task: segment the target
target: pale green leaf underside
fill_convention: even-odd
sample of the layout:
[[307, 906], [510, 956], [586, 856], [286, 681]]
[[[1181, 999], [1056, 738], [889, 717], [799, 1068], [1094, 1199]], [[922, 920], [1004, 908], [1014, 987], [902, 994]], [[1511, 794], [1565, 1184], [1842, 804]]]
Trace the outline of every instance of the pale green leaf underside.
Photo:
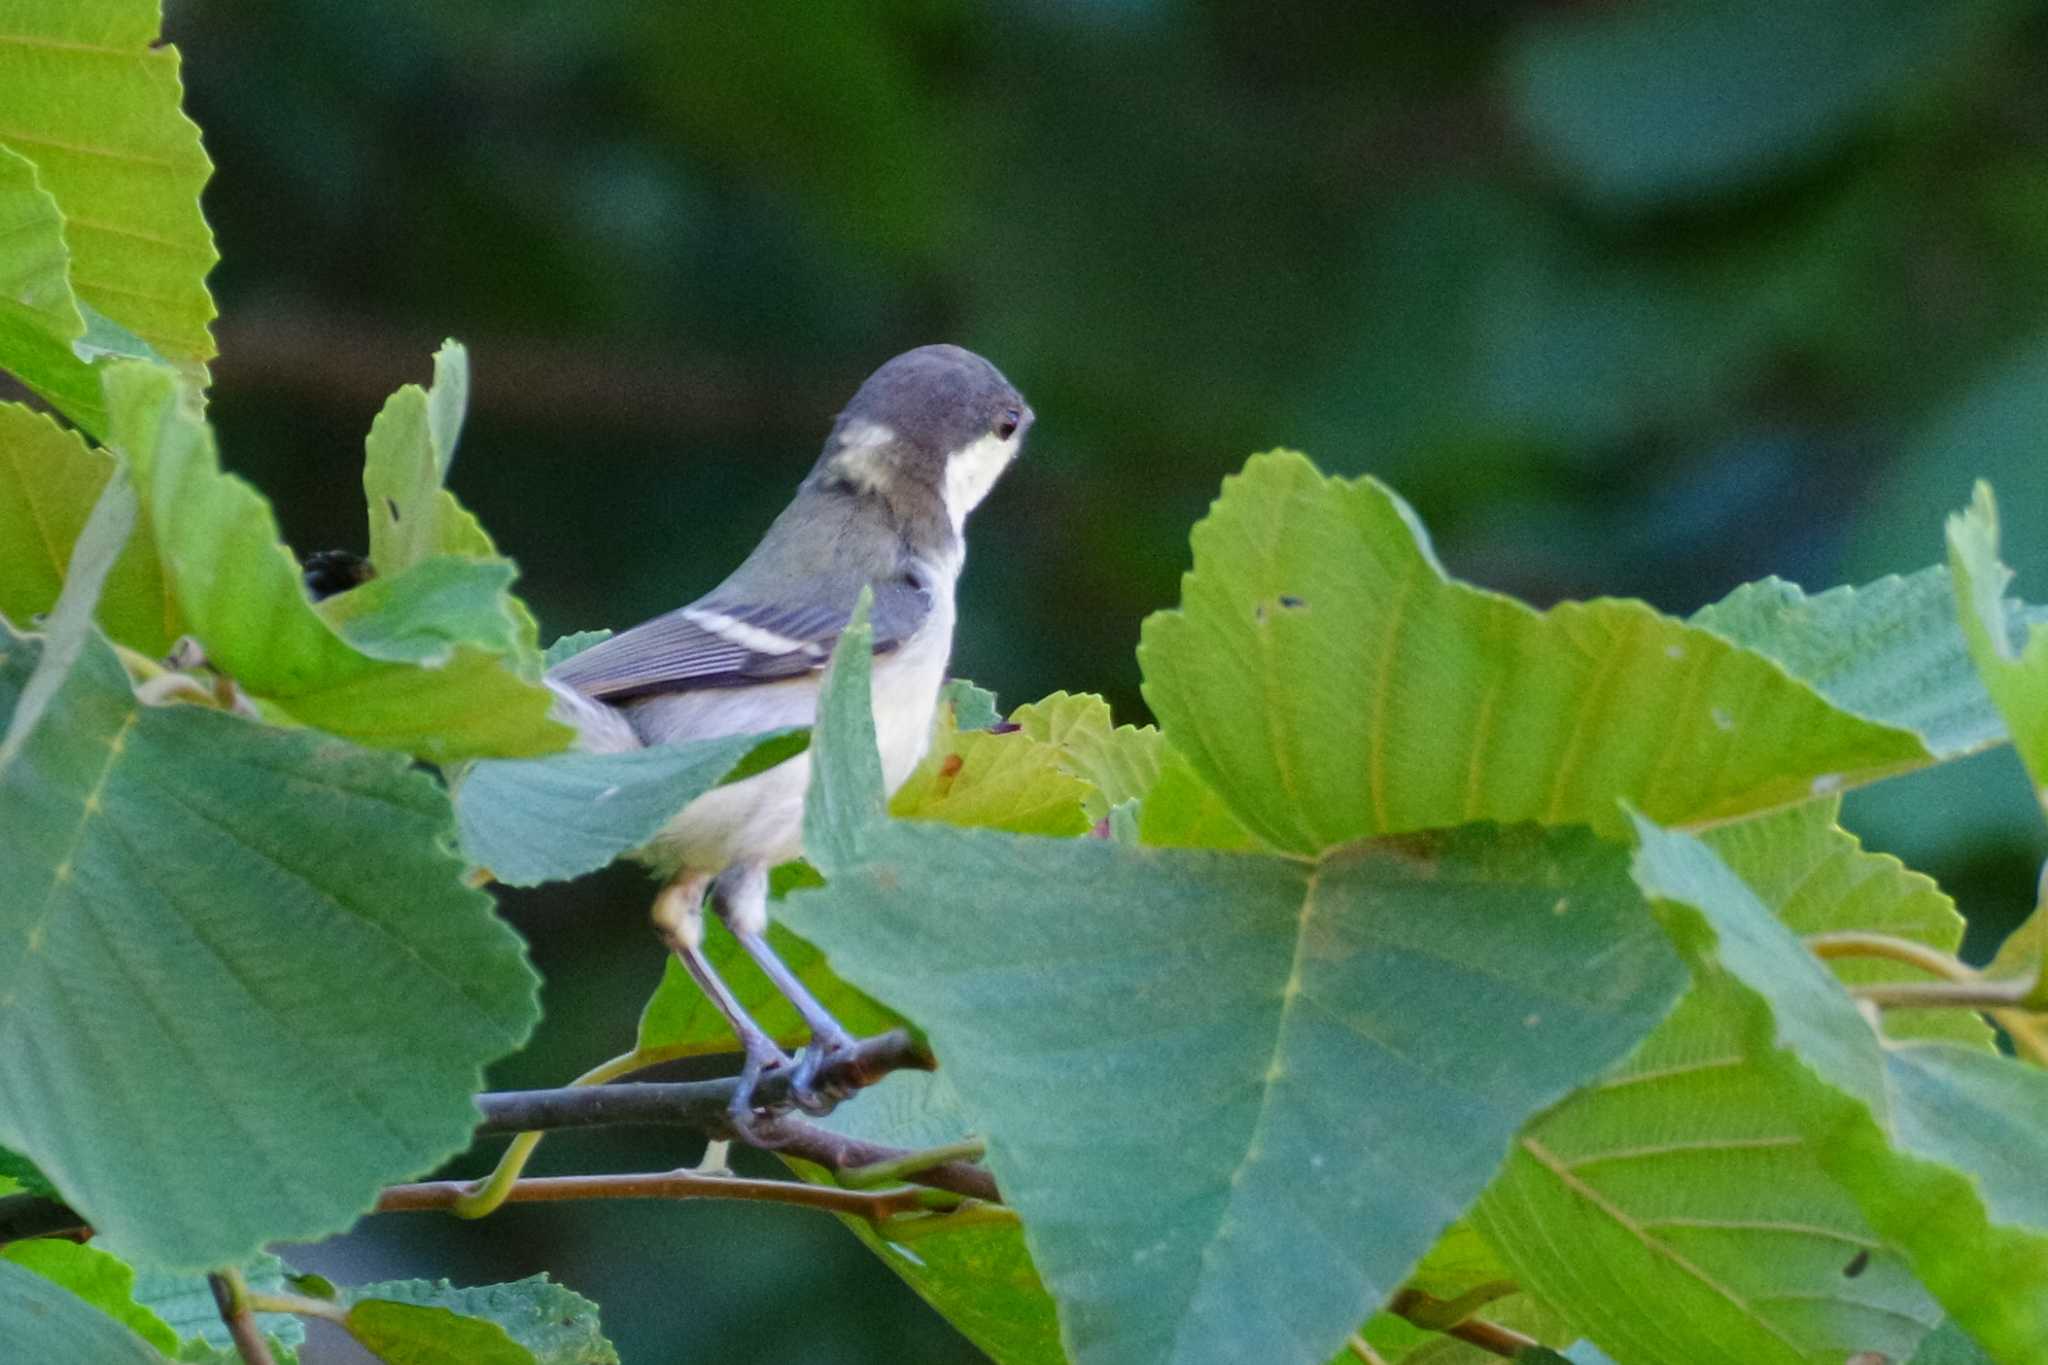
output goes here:
[[765, 734], [743, 734], [609, 754], [570, 752], [529, 759], [484, 760], [471, 765], [456, 790], [455, 805], [464, 856], [508, 885], [525, 886], [571, 878], [595, 870], [644, 845], [687, 803], [718, 785], [757, 750], [780, 754], [802, 743], [802, 731], [784, 730]]
[[[204, 1275], [145, 1271], [135, 1278], [135, 1300], [161, 1318], [187, 1346], [180, 1359], [204, 1359], [211, 1365], [235, 1365], [239, 1358]], [[253, 1291], [271, 1293], [292, 1291], [284, 1263], [267, 1252], [244, 1261], [239, 1267], [246, 1283]], [[307, 1335], [298, 1317], [289, 1314], [259, 1313], [255, 1318], [273, 1345], [295, 1348], [303, 1344]], [[211, 1356], [202, 1354], [207, 1348], [219, 1354]]]
[[1518, 1140], [1514, 1158], [1480, 1204], [1483, 1230], [1514, 1266], [1517, 1278], [1556, 1305], [1613, 1357], [1641, 1365], [1836, 1365], [1853, 1350], [1878, 1350], [1901, 1360], [1942, 1315], [1897, 1252], [1888, 1249], [1788, 1115], [1775, 1068], [1754, 1054], [1768, 1042], [1747, 1036], [1742, 1009], [1723, 981], [1703, 982], [1622, 1067], [1533, 1124]]
[[1902, 1251], [1919, 1281], [1999, 1365], [2027, 1365], [2048, 1356], [2048, 1198], [2042, 1195], [2037, 1173], [2048, 1161], [2048, 1075], [2003, 1056], [1939, 1042], [1881, 1046], [1848, 997], [1741, 882], [1697, 839], [1639, 824], [1644, 842], [1634, 868], [1701, 977], [1719, 975], [1763, 1042], [1759, 1064], [1775, 1066], [1780, 1112], [1791, 1129], [1803, 1134], [1830, 1175], [1851, 1194], [1877, 1234]]
[[34, 163], [41, 183], [62, 209], [70, 254], [70, 285], [76, 296], [138, 335], [159, 353], [180, 362], [205, 362], [215, 350], [208, 328], [216, 312], [204, 279], [218, 257], [198, 199], [211, 171], [195, 125], [182, 113], [178, 50], [159, 43], [159, 0], [77, 0], [69, 4], [14, 5], [0, 12], [0, 144]]
[[0, 1321], [5, 1323], [8, 1350], [26, 1362], [89, 1362], [93, 1365], [163, 1365], [163, 1357], [123, 1325], [63, 1287], [28, 1269], [0, 1258]]
[[[1617, 1058], [1659, 1017], [1677, 984], [1676, 969], [1621, 876], [1618, 851], [1583, 834], [1480, 829], [1361, 845], [1311, 866], [1277, 858], [1126, 848], [1091, 839], [1020, 846], [1014, 836], [895, 822], [869, 835], [859, 857], [827, 868], [827, 889], [792, 897], [782, 916], [829, 952], [835, 969], [924, 1025], [1028, 1231], [1035, 1260], [1062, 1304], [1068, 1347], [1077, 1360], [1307, 1359], [1330, 1352], [1372, 1309], [1492, 1174], [1522, 1119]], [[1128, 1151], [1132, 1113], [1171, 1128]], [[1323, 1268], [1309, 1282], [1292, 1272], [1307, 1237]], [[1144, 1160], [1147, 1179], [1132, 1182], [1130, 1161]], [[1057, 1076], [1062, 1103], [1042, 1102]]]
[[[1935, 565], [1906, 577], [1892, 576], [1858, 587], [1839, 587], [1813, 596], [1775, 577], [1748, 584], [1694, 614], [1689, 621], [1772, 658], [1845, 711], [1917, 732], [1935, 754], [1945, 759], [1971, 753], [2007, 740], [2005, 724], [1973, 666], [1963, 632], [1958, 625], [1953, 579], [1947, 566]], [[1994, 608], [2007, 636], [2023, 639], [2029, 622], [2042, 619], [2043, 609], [2008, 600]]]
[[[1908, 869], [1893, 856], [1865, 851], [1855, 837], [1835, 824], [1841, 802], [1834, 798], [1717, 828], [1701, 837], [1794, 934], [1865, 932], [1901, 937], [1953, 956], [1960, 945], [1966, 925], [1951, 901], [1930, 878]], [[1992, 1046], [1992, 1031], [1981, 1015], [1968, 1009], [1888, 1010], [1883, 1018], [1886, 1035], [1895, 1038], [1940, 1038], [1985, 1049]], [[1846, 957], [1829, 960], [1827, 965], [1844, 984], [1928, 979], [1924, 972], [1888, 959]]]
[[1916, 735], [1843, 713], [1771, 661], [1632, 601], [1569, 602], [1544, 613], [1446, 578], [1404, 505], [1375, 481], [1326, 479], [1299, 454], [1255, 456], [1193, 531], [1195, 569], [1183, 578], [1181, 608], [1148, 618], [1140, 650], [1146, 693], [1169, 739], [1245, 825], [1276, 847], [1307, 854], [1363, 836], [1487, 820], [1585, 824], [1619, 834], [1618, 799], [1666, 823], [1700, 824], [1782, 806], [1929, 762], [1932, 756]]
[[[1014, 1224], [984, 1224], [937, 1229], [906, 1243], [894, 1242], [867, 1220], [843, 1216], [840, 1222], [998, 1365], [1065, 1365], [1054, 1303], [1034, 1271], [1022, 1230]], [[900, 1072], [819, 1122], [833, 1131], [884, 1145], [915, 1149], [960, 1141], [969, 1135], [969, 1125], [944, 1073]]]
[[[1005, 1194], [1023, 1217], [1032, 1258], [1060, 1305], [1063, 1341], [1076, 1362], [1320, 1359], [1338, 1348], [1485, 1185], [1523, 1121], [1619, 1058], [1663, 1015], [1680, 984], [1678, 966], [1623, 873], [1624, 852], [1581, 831], [1472, 828], [1357, 844], [1317, 860], [1131, 847], [1094, 839], [1052, 840], [886, 819], [868, 709], [865, 641], [842, 639], [820, 700], [805, 843], [829, 885], [790, 896], [781, 917], [829, 954], [835, 970], [924, 1026]], [[1310, 1246], [1319, 1272], [1295, 1272]]]
[[[312, 1238], [347, 1227], [381, 1185], [417, 1174], [467, 1144], [482, 1064], [518, 1045], [535, 1019], [534, 981], [516, 937], [493, 917], [488, 898], [459, 884], [460, 864], [439, 849], [448, 827], [445, 797], [402, 761], [302, 732], [280, 732], [201, 707], [140, 707], [111, 651], [94, 639], [0, 778], [0, 881], [20, 890], [0, 903], [0, 1141], [30, 1156], [102, 1233], [140, 1263], [192, 1268], [239, 1259], [271, 1239]], [[39, 648], [34, 641], [0, 631], [0, 711], [13, 712]]]
[[0, 1249], [0, 1258], [32, 1271], [60, 1285], [124, 1325], [138, 1337], [167, 1356], [176, 1353], [180, 1344], [174, 1330], [157, 1314], [135, 1300], [136, 1275], [132, 1268], [105, 1250], [60, 1238], [42, 1237], [15, 1242]]

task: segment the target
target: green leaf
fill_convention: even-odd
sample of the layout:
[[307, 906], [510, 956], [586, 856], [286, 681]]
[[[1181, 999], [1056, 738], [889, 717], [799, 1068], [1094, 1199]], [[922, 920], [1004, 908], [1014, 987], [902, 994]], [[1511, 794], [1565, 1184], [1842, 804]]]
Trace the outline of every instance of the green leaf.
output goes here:
[[105, 409], [97, 375], [72, 347], [85, 332], [85, 323], [69, 282], [69, 252], [64, 241], [63, 218], [55, 200], [40, 184], [34, 163], [0, 144], [0, 367], [14, 374], [23, 384], [87, 430], [104, 431]]
[[507, 1283], [458, 1288], [446, 1281], [392, 1280], [346, 1290], [350, 1331], [392, 1365], [527, 1365], [618, 1365], [618, 1355], [602, 1334], [596, 1304], [542, 1274]]
[[126, 1327], [44, 1276], [0, 1258], [0, 1322], [6, 1323], [8, 1350], [24, 1361], [61, 1363], [88, 1362], [92, 1365], [162, 1365], [162, 1357]]
[[2016, 748], [2032, 779], [2037, 798], [2048, 808], [2048, 626], [2030, 625], [2018, 650], [2007, 627], [2002, 595], [2012, 575], [1998, 559], [1998, 522], [1996, 506], [1989, 484], [1978, 482], [1970, 510], [1948, 518], [1947, 534], [1956, 605], [1972, 659], [1989, 693], [2005, 720]]
[[[673, 1057], [729, 1053], [734, 1047], [731, 1026], [671, 954], [659, 984], [643, 1008], [638, 1027], [635, 1051]], [[867, 1036], [909, 1024], [903, 1017], [837, 977], [818, 948], [773, 921], [766, 937], [786, 966], [853, 1035]], [[708, 930], [704, 949], [715, 970], [744, 1008], [769, 1035], [787, 1046], [807, 1039], [810, 1032], [792, 1004], [766, 977], [730, 935], [718, 929]]]
[[413, 663], [430, 668], [445, 667], [465, 644], [492, 653], [511, 654], [519, 648], [517, 625], [508, 611], [507, 591], [517, 571], [507, 560], [481, 561], [443, 555], [425, 559], [391, 576], [379, 576], [319, 603], [317, 610], [353, 647], [372, 657]]
[[1109, 705], [1099, 697], [1056, 692], [1041, 700], [1018, 708], [1010, 718], [1027, 737], [1057, 749], [1064, 770], [1090, 784], [1097, 792], [1088, 803], [1090, 822], [1104, 820], [1111, 808], [1145, 797], [1158, 778], [1164, 747], [1162, 737], [1154, 727], [1113, 726]]
[[1580, 830], [1470, 828], [1355, 844], [1317, 861], [1034, 838], [883, 818], [861, 643], [841, 647], [821, 694], [805, 843], [829, 885], [790, 897], [780, 918], [828, 953], [837, 972], [923, 1024], [1004, 1192], [1023, 1218], [1033, 1261], [1060, 1303], [1064, 1345], [1076, 1361], [1318, 1359], [1335, 1350], [1486, 1184], [1521, 1123], [1618, 1059], [1660, 1019], [1681, 985], [1678, 967], [1626, 881], [1623, 851]]
[[868, 619], [872, 594], [864, 588], [835, 646], [821, 686], [812, 739], [812, 780], [806, 791], [803, 829], [805, 854], [819, 869], [854, 856], [863, 836], [887, 822], [887, 805], [879, 754], [874, 744], [870, 670], [873, 631]]
[[75, 544], [65, 583], [49, 616], [44, 644], [24, 682], [4, 729], [0, 729], [0, 775], [17, 760], [93, 637], [91, 619], [105, 580], [131, 534], [137, 514], [137, 497], [123, 476], [111, 479], [97, 500]]
[[6, 1182], [6, 1193], [25, 1192], [55, 1198], [61, 1198], [55, 1187], [35, 1165], [20, 1154], [0, 1146], [0, 1181]]
[[1707, 0], [1703, 3], [1628, 6], [1532, 24], [1507, 59], [1512, 108], [1525, 133], [1588, 194], [1626, 208], [1647, 209], [1721, 194], [1796, 170], [1846, 142], [1861, 125], [1981, 37], [2000, 6], [1983, 2], [1925, 6], [1915, 0], [1804, 0], [1793, 22], [1772, 0]]
[[1767, 1064], [1776, 1066], [1780, 1111], [1789, 1129], [1811, 1144], [1825, 1168], [1849, 1192], [1880, 1237], [1903, 1250], [1915, 1274], [1959, 1325], [2001, 1365], [2036, 1361], [2048, 1354], [2048, 1199], [2034, 1175], [2048, 1159], [2048, 1075], [2007, 1058], [1943, 1043], [1912, 1043], [1883, 1048], [1845, 992], [1703, 843], [1638, 821], [1643, 840], [1633, 871], [1700, 976], [1724, 975]]
[[[1839, 707], [1863, 717], [1914, 731], [1943, 759], [1979, 751], [2008, 739], [2005, 725], [1972, 664], [1967, 644], [1957, 624], [1954, 589], [1947, 566], [1934, 566], [1906, 577], [1890, 576], [1858, 588], [1841, 587], [1813, 596], [1775, 577], [1744, 585], [1690, 617], [1690, 621], [1773, 659]], [[2007, 601], [1999, 608], [2005, 631], [2025, 632], [2027, 620], [2043, 616], [2042, 610]]]
[[431, 393], [417, 385], [402, 386], [387, 402], [374, 421], [367, 439], [363, 484], [368, 505], [370, 558], [380, 574], [395, 574], [437, 554], [448, 553], [489, 557], [496, 553], [486, 537], [479, 545], [480, 528], [443, 488], [466, 410], [469, 384], [466, 349], [450, 339], [434, 357], [435, 379]]
[[1140, 842], [1157, 847], [1196, 847], [1232, 851], [1248, 851], [1262, 847], [1259, 840], [1241, 824], [1218, 795], [1196, 773], [1188, 761], [1168, 744], [1163, 751], [1161, 772], [1138, 812], [1138, 835]]
[[613, 754], [570, 752], [534, 759], [483, 760], [472, 765], [455, 791], [455, 807], [464, 856], [508, 885], [526, 886], [578, 876], [602, 867], [646, 843], [691, 800], [749, 769], [755, 757], [782, 762], [805, 745], [804, 730], [784, 730], [673, 744]]
[[1755, 1365], [1839, 1361], [1851, 1351], [1870, 1349], [1901, 1360], [1941, 1315], [1897, 1251], [1887, 1247], [1788, 1114], [1768, 1033], [1758, 1034], [1740, 991], [1723, 977], [1708, 977], [1621, 1067], [1536, 1121], [1517, 1139], [1515, 1156], [1479, 1204], [1480, 1228], [1514, 1268], [1514, 1277], [1556, 1306], [1609, 1354], [1632, 1365]]
[[1073, 775], [1061, 751], [1025, 732], [957, 731], [950, 710], [939, 711], [933, 741], [926, 757], [890, 800], [890, 812], [897, 817], [1066, 838], [1087, 832], [1093, 823], [1084, 809], [1097, 792], [1088, 783]]
[[994, 693], [963, 679], [950, 679], [943, 685], [940, 696], [941, 702], [951, 709], [955, 728], [962, 731], [987, 729], [995, 725], [1000, 718]]
[[2038, 1175], [2048, 1155], [2048, 1074], [2007, 1059], [1933, 1042], [1894, 1048], [1884, 1058], [1893, 1106], [1889, 1149], [1873, 1131], [1851, 1130], [1835, 1162], [1836, 1175], [1854, 1190], [1873, 1223], [1910, 1250], [1915, 1270], [1957, 1322], [2001, 1365], [2048, 1359], [2048, 1200]]
[[[224, 1323], [205, 1275], [144, 1272], [135, 1277], [134, 1299], [166, 1323], [182, 1344], [174, 1358], [183, 1361], [201, 1361], [213, 1365], [238, 1365], [240, 1358]], [[261, 1254], [242, 1262], [239, 1268], [251, 1290], [264, 1293], [292, 1292], [296, 1289], [283, 1262], [273, 1255]], [[291, 1314], [262, 1312], [254, 1316], [273, 1348], [291, 1351], [304, 1344], [307, 1334], [299, 1319]]]
[[[521, 757], [559, 749], [573, 736], [569, 728], [550, 719], [551, 693], [519, 675], [505, 656], [462, 644], [441, 667], [424, 667], [409, 660], [412, 644], [395, 650], [399, 658], [380, 658], [350, 644], [305, 598], [295, 560], [281, 544], [269, 507], [254, 488], [220, 471], [209, 428], [188, 409], [174, 377], [161, 368], [130, 362], [110, 367], [106, 379], [116, 443], [133, 468], [175, 602], [212, 663], [246, 690], [295, 720], [359, 742], [404, 751], [442, 762], [469, 757]], [[490, 638], [502, 628], [502, 604], [468, 627], [469, 638]], [[386, 634], [406, 634], [401, 624], [385, 623]]]
[[609, 638], [613, 632], [607, 630], [593, 630], [570, 633], [561, 636], [546, 648], [543, 660], [543, 668], [550, 669], [583, 651]]
[[1665, 822], [1704, 823], [1789, 804], [1924, 764], [1933, 757], [1913, 734], [1846, 715], [1770, 661], [1631, 601], [1566, 602], [1546, 613], [1446, 579], [1406, 506], [1377, 482], [1327, 479], [1297, 453], [1255, 456], [1193, 532], [1195, 569], [1182, 580], [1182, 608], [1147, 619], [1139, 652], [1146, 695], [1172, 744], [1247, 827], [1278, 848], [1307, 855], [1359, 837], [1480, 820], [1581, 823], [1619, 834], [1618, 798]]
[[[1965, 926], [1953, 903], [1930, 878], [1910, 870], [1892, 856], [1865, 851], [1855, 837], [1836, 825], [1840, 799], [1830, 799], [1710, 830], [1701, 837], [1791, 931], [1803, 937], [1822, 933], [1869, 932], [1905, 939], [1954, 957], [1960, 947]], [[1992, 1031], [1979, 1014], [1968, 1009], [1889, 1010], [1884, 1017], [1885, 1033], [1892, 1038], [1939, 1038], [1987, 1049], [1993, 1045]], [[1924, 973], [1889, 959], [1846, 957], [1828, 960], [1829, 969], [1845, 984], [1927, 979]]]
[[345, 1327], [353, 1337], [385, 1365], [535, 1365], [536, 1356], [511, 1338], [502, 1325], [435, 1306], [421, 1306], [372, 1298], [356, 1302], [348, 1311]]
[[121, 1324], [151, 1346], [168, 1355], [177, 1353], [179, 1341], [171, 1326], [135, 1300], [135, 1272], [130, 1266], [103, 1250], [55, 1238], [37, 1238], [0, 1247], [0, 1258], [32, 1271], [65, 1288]]
[[[110, 455], [90, 446], [46, 416], [16, 404], [0, 404], [0, 613], [24, 629], [55, 602], [78, 535], [117, 464]], [[183, 629], [169, 598], [146, 519], [113, 567], [99, 601], [98, 620], [113, 638], [147, 656], [161, 657]]]
[[[1510, 1268], [1469, 1221], [1461, 1221], [1449, 1228], [1412, 1271], [1406, 1284], [1448, 1305], [1463, 1305], [1458, 1319], [1474, 1316], [1560, 1346], [1571, 1342], [1579, 1333], [1557, 1311], [1514, 1284]], [[1485, 1365], [1496, 1357], [1383, 1310], [1375, 1314], [1358, 1333], [1392, 1365]], [[1355, 1354], [1346, 1365], [1357, 1365]]]
[[1926, 1338], [1907, 1365], [1993, 1365], [1992, 1361], [1960, 1327], [1950, 1320]]
[[[488, 896], [460, 885], [460, 864], [440, 849], [449, 827], [444, 794], [397, 755], [371, 753], [306, 732], [281, 732], [199, 706], [141, 707], [111, 650], [90, 638], [53, 699], [0, 767], [0, 882], [18, 889], [0, 911], [0, 1140], [34, 1160], [110, 1243], [141, 1263], [194, 1268], [240, 1259], [266, 1241], [315, 1238], [346, 1227], [384, 1184], [416, 1174], [468, 1145], [482, 1064], [515, 1048], [536, 1019], [535, 982], [516, 936], [494, 918]], [[0, 629], [0, 714], [16, 717], [42, 646]]]
[[[841, 1222], [950, 1323], [1000, 1365], [1065, 1365], [1055, 1306], [1033, 1268], [1022, 1229], [1014, 1223], [969, 1223], [952, 1227], [942, 1221], [896, 1240], [866, 1219], [842, 1216]], [[967, 1120], [943, 1073], [901, 1072], [818, 1122], [836, 1133], [886, 1145], [917, 1149], [960, 1141], [968, 1136]], [[806, 1178], [833, 1183], [819, 1168], [792, 1163]]]
[[0, 17], [0, 144], [35, 163], [42, 184], [63, 211], [75, 295], [146, 340], [160, 354], [182, 362], [204, 362], [215, 353], [208, 327], [216, 312], [204, 279], [219, 256], [197, 202], [211, 171], [195, 125], [181, 111], [180, 57], [175, 47], [160, 43], [159, 0], [80, 0], [71, 4], [15, 5]]
[[[380, 576], [398, 575], [436, 556], [498, 560], [496, 545], [477, 519], [444, 487], [467, 408], [469, 379], [466, 348], [449, 339], [434, 356], [435, 379], [430, 391], [411, 384], [402, 387], [387, 401], [368, 433], [363, 481], [368, 506], [370, 558]], [[515, 651], [523, 669], [532, 666], [538, 654], [538, 625], [522, 601], [508, 594], [504, 602], [517, 630]]]

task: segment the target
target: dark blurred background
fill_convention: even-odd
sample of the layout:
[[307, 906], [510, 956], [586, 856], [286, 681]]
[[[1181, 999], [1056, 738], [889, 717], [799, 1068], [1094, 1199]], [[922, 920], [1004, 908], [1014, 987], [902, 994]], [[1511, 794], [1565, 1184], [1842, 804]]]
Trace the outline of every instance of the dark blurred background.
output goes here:
[[[1102, 691], [1129, 720], [1145, 719], [1132, 651], [1145, 613], [1175, 603], [1189, 526], [1250, 451], [1294, 444], [1332, 472], [1379, 475], [1415, 503], [1454, 573], [1534, 601], [1617, 593], [1681, 613], [1770, 572], [1817, 589], [1938, 561], [1942, 519], [1986, 475], [1999, 490], [2022, 594], [2048, 598], [2048, 14], [2021, 0], [1415, 1], [1374, 4], [1176, 0], [709, 0], [687, 4], [518, 0], [170, 0], [168, 22], [217, 173], [205, 202], [223, 251], [215, 415], [228, 463], [267, 491], [298, 548], [361, 547], [360, 441], [379, 402], [451, 334], [471, 345], [475, 400], [452, 483], [516, 560], [546, 632], [630, 624], [706, 589], [750, 546], [809, 464], [833, 414], [869, 368], [908, 345], [952, 339], [993, 357], [1041, 414], [1028, 457], [977, 517], [956, 667], [1017, 703], [1056, 688]], [[497, 1279], [544, 1269], [598, 1299], [628, 1362], [955, 1360], [974, 1354], [836, 1226], [808, 1213], [680, 1206], [507, 1212], [480, 1226], [393, 1216], [302, 1258], [349, 1274]], [[623, 1048], [660, 964], [633, 873], [510, 901], [548, 979], [545, 1028], [498, 1084], [554, 1083]], [[1977, 950], [2028, 902], [2044, 839], [2017, 762], [2004, 752], [1854, 797], [1849, 818], [1870, 841], [1937, 875], [1978, 921]], [[690, 1152], [620, 1135], [546, 1143], [535, 1170], [670, 1165]]]

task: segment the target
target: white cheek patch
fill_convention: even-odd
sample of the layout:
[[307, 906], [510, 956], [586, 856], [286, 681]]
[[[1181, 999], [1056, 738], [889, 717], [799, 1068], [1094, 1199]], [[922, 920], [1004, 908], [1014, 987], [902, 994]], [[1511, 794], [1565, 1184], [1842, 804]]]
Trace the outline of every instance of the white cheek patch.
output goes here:
[[840, 434], [838, 443], [842, 451], [849, 452], [859, 449], [870, 449], [888, 444], [896, 440], [896, 431], [887, 425], [866, 421], [855, 421], [847, 424]]
[[822, 658], [822, 652], [816, 644], [791, 638], [708, 609], [688, 608], [683, 613], [684, 617], [705, 631], [740, 647], [761, 654], [779, 655], [802, 651]]
[[898, 438], [895, 430], [887, 425], [865, 421], [856, 421], [848, 424], [840, 434], [832, 464], [846, 479], [858, 487], [872, 491], [880, 487], [883, 481], [882, 452]]
[[1005, 440], [991, 432], [954, 454], [948, 462], [945, 478], [945, 500], [949, 517], [957, 534], [963, 531], [966, 515], [983, 500], [1016, 454], [1019, 442], [1016, 434]]

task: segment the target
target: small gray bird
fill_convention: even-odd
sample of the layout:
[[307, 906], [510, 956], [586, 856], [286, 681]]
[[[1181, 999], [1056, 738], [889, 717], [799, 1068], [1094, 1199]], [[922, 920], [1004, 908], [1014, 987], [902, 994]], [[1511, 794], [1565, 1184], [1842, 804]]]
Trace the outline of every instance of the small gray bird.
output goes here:
[[[1035, 416], [1016, 389], [986, 359], [954, 345], [927, 345], [894, 357], [867, 378], [835, 421], [818, 461], [755, 550], [721, 584], [689, 605], [627, 630], [563, 662], [548, 674], [560, 717], [578, 728], [583, 748], [606, 752], [810, 724], [815, 718], [821, 672], [864, 587], [872, 591], [874, 721], [887, 789], [900, 787], [925, 754], [952, 643], [965, 521], [1018, 453]], [[699, 985], [727, 1016], [747, 1055], [732, 1118], [744, 1135], [757, 1137], [751, 1093], [762, 1072], [791, 1062], [741, 1007], [702, 954], [704, 893], [741, 944], [803, 1015], [813, 1035], [792, 1075], [791, 1096], [803, 1108], [821, 1112], [833, 1101], [814, 1085], [821, 1066], [851, 1039], [776, 957], [765, 941], [768, 869], [799, 856], [810, 756], [802, 753], [766, 771], [704, 794], [676, 814], [638, 857], [670, 878], [655, 908], [656, 921]]]

